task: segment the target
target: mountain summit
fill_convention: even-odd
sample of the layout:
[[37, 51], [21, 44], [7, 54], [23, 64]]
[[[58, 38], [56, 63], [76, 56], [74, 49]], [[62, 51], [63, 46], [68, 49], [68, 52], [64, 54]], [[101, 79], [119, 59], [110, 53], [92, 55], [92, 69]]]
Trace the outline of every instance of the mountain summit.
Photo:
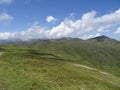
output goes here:
[[115, 43], [116, 44], [120, 42], [116, 40], [108, 37], [104, 35], [103, 35], [101, 36], [100, 36], [88, 39], [88, 41], [91, 41], [101, 43], [105, 43], [108, 44], [106, 43], [111, 44]]
[[101, 36], [96, 37], [88, 39], [90, 40], [94, 40], [98, 42], [103, 42], [107, 40], [111, 40], [112, 39], [104, 35]]

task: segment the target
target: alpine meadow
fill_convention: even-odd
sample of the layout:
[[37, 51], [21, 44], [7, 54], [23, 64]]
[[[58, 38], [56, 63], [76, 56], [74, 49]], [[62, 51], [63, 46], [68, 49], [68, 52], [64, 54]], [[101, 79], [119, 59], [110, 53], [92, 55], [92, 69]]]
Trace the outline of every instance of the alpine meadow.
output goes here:
[[0, 90], [120, 90], [120, 0], [103, 0], [105, 1], [89, 0], [53, 0], [0, 0]]

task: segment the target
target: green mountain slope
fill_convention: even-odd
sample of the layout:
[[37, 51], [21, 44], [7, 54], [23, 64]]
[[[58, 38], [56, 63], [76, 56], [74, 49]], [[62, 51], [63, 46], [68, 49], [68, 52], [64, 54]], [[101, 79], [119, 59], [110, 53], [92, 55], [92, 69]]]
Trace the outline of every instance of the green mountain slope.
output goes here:
[[83, 67], [80, 67], [73, 64], [75, 63], [70, 62], [66, 62], [62, 60], [59, 60], [47, 58], [48, 56], [44, 58], [39, 56], [45, 56], [42, 53], [38, 55], [30, 53], [28, 49], [24, 48], [25, 49], [18, 47], [20, 48], [10, 48], [12, 49], [11, 51], [9, 46], [9, 52], [2, 52], [1, 56], [0, 57], [0, 90], [80, 90], [84, 89], [91, 90], [119, 90], [120, 88], [120, 79], [119, 77], [112, 74], [104, 74], [94, 70], [90, 70]]
[[[62, 40], [58, 41], [46, 42], [35, 42], [28, 45], [28, 47], [32, 48], [37, 49], [40, 51], [38, 52], [50, 53], [59, 57], [66, 60], [75, 62], [80, 63], [84, 63], [82, 64], [88, 65], [99, 68], [105, 69], [109, 71], [114, 73], [114, 70], [116, 73], [116, 69], [117, 71], [116, 75], [120, 73], [120, 69], [119, 71], [120, 65], [120, 45], [119, 41], [116, 41], [107, 37], [105, 37], [101, 36], [96, 38], [84, 41], [79, 39]], [[100, 40], [98, 43], [98, 39]]]
[[100, 36], [95, 38], [91, 39], [83, 41], [84, 40], [68, 38], [64, 38], [57, 40], [51, 40], [39, 41], [41, 40], [32, 41], [23, 46], [19, 45], [12, 44], [0, 45], [0, 90], [120, 90], [120, 46], [119, 41], [114, 40], [107, 37], [102, 38], [102, 41]]

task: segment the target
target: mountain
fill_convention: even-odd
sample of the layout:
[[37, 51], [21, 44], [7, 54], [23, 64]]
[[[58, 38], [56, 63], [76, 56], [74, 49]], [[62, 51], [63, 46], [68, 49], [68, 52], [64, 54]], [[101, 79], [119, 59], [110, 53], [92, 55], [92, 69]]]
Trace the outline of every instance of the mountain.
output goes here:
[[[78, 38], [64, 37], [60, 38], [54, 39], [44, 39], [46, 38], [38, 39], [31, 39], [27, 40], [17, 39], [12, 39], [0, 40], [0, 44], [13, 44], [22, 45], [26, 45], [27, 43], [30, 44], [28, 43], [39, 42], [48, 42], [61, 41], [74, 40], [79, 39], [77, 40], [81, 40]], [[95, 42], [99, 43], [97, 42], [104, 43], [106, 42], [107, 44], [108, 42], [111, 43], [109, 42], [114, 43], [120, 43], [120, 42], [114, 39], [112, 39], [104, 35], [100, 36], [88, 39], [89, 40], [84, 40], [86, 41]]]
[[120, 90], [120, 45], [119, 41], [117, 41], [105, 36], [101, 36], [86, 40], [82, 40], [77, 38], [70, 38], [66, 37], [59, 39], [34, 39], [26, 41], [20, 40], [14, 40], [14, 42], [9, 41], [5, 41], [10, 43], [2, 44], [0, 46], [0, 90], [59, 90], [112, 90]]
[[[51, 57], [55, 56], [60, 58], [62, 60], [70, 61], [80, 63], [87, 65], [94, 66], [92, 67], [102, 68], [106, 70], [108, 70], [107, 68], [108, 66], [110, 71], [111, 69], [111, 72], [117, 74], [115, 75], [119, 75], [120, 71], [118, 68], [120, 68], [120, 42], [116, 40], [110, 38], [106, 36], [101, 36], [93, 38], [87, 40], [83, 40], [76, 38], [71, 38], [67, 37], [56, 39], [33, 39], [25, 41], [20, 40], [6, 41], [5, 42], [3, 40], [2, 44], [4, 42], [4, 44], [8, 45], [8, 46], [12, 44], [19, 46], [25, 47], [27, 48], [34, 49], [29, 51], [29, 52], [33, 54], [37, 54], [37, 52], [47, 54], [47, 56], [45, 55], [44, 57], [50, 56]], [[113, 72], [116, 70], [118, 72]], [[4, 49], [5, 51], [5, 48]], [[55, 60], [55, 57], [54, 58]]]
[[94, 40], [98, 42], [103, 42], [107, 40], [114, 40], [104, 35], [101, 36], [96, 37], [88, 39], [90, 40]]
[[[100, 36], [87, 40], [82, 40], [75, 38], [76, 39], [65, 40], [67, 39], [62, 40], [58, 40], [47, 42], [31, 42], [31, 43], [27, 45], [27, 47], [35, 49], [39, 49], [41, 51], [39, 52], [49, 53], [65, 59], [70, 61], [77, 62], [93, 66], [100, 68], [108, 69], [106, 68], [109, 67], [111, 69], [115, 68], [119, 68], [120, 66], [120, 42], [118, 41], [105, 36]], [[115, 70], [110, 70], [113, 71]], [[118, 71], [120, 72], [119, 69]], [[117, 72], [116, 74], [118, 74]]]
[[118, 41], [114, 39], [108, 37], [104, 35], [100, 36], [88, 39], [87, 41], [100, 43], [113, 44], [120, 44], [120, 41]]
[[78, 38], [65, 37], [61, 37], [63, 38], [51, 39], [44, 39], [46, 38], [38, 39], [31, 39], [27, 40], [17, 39], [7, 39], [3, 40], [3, 39], [0, 40], [0, 44], [13, 44], [20, 45], [24, 45], [35, 42], [49, 42], [60, 41], [69, 40], [76, 39]]

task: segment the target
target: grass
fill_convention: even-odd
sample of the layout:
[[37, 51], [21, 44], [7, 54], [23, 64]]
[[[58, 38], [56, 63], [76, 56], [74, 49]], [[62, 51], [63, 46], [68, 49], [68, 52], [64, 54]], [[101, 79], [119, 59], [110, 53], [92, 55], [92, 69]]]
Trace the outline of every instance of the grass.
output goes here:
[[[0, 90], [120, 90], [120, 78], [119, 76], [111, 75], [104, 75], [97, 72], [92, 71], [79, 67], [73, 65], [69, 63], [73, 63], [72, 61], [66, 60], [64, 54], [61, 58], [61, 55], [55, 55], [57, 54], [47, 52], [34, 48], [23, 47], [21, 46], [8, 45], [6, 46], [1, 46], [1, 50], [2, 54], [0, 57]], [[66, 62], [70, 62], [68, 63], [64, 63]], [[66, 51], [69, 52], [71, 51]]]
[[87, 65], [93, 67], [103, 70], [107, 71], [114, 74], [118, 76], [120, 76], [120, 47], [120, 43], [111, 43], [115, 41], [109, 40], [108, 40], [104, 42], [89, 41], [83, 41], [78, 39], [74, 39], [72, 40], [67, 40], [69, 41], [64, 40], [49, 42], [34, 42], [28, 45], [27, 47], [34, 49], [36, 49], [40, 51], [38, 52], [45, 53], [49, 53], [56, 56], [60, 57], [65, 60], [74, 62]]

